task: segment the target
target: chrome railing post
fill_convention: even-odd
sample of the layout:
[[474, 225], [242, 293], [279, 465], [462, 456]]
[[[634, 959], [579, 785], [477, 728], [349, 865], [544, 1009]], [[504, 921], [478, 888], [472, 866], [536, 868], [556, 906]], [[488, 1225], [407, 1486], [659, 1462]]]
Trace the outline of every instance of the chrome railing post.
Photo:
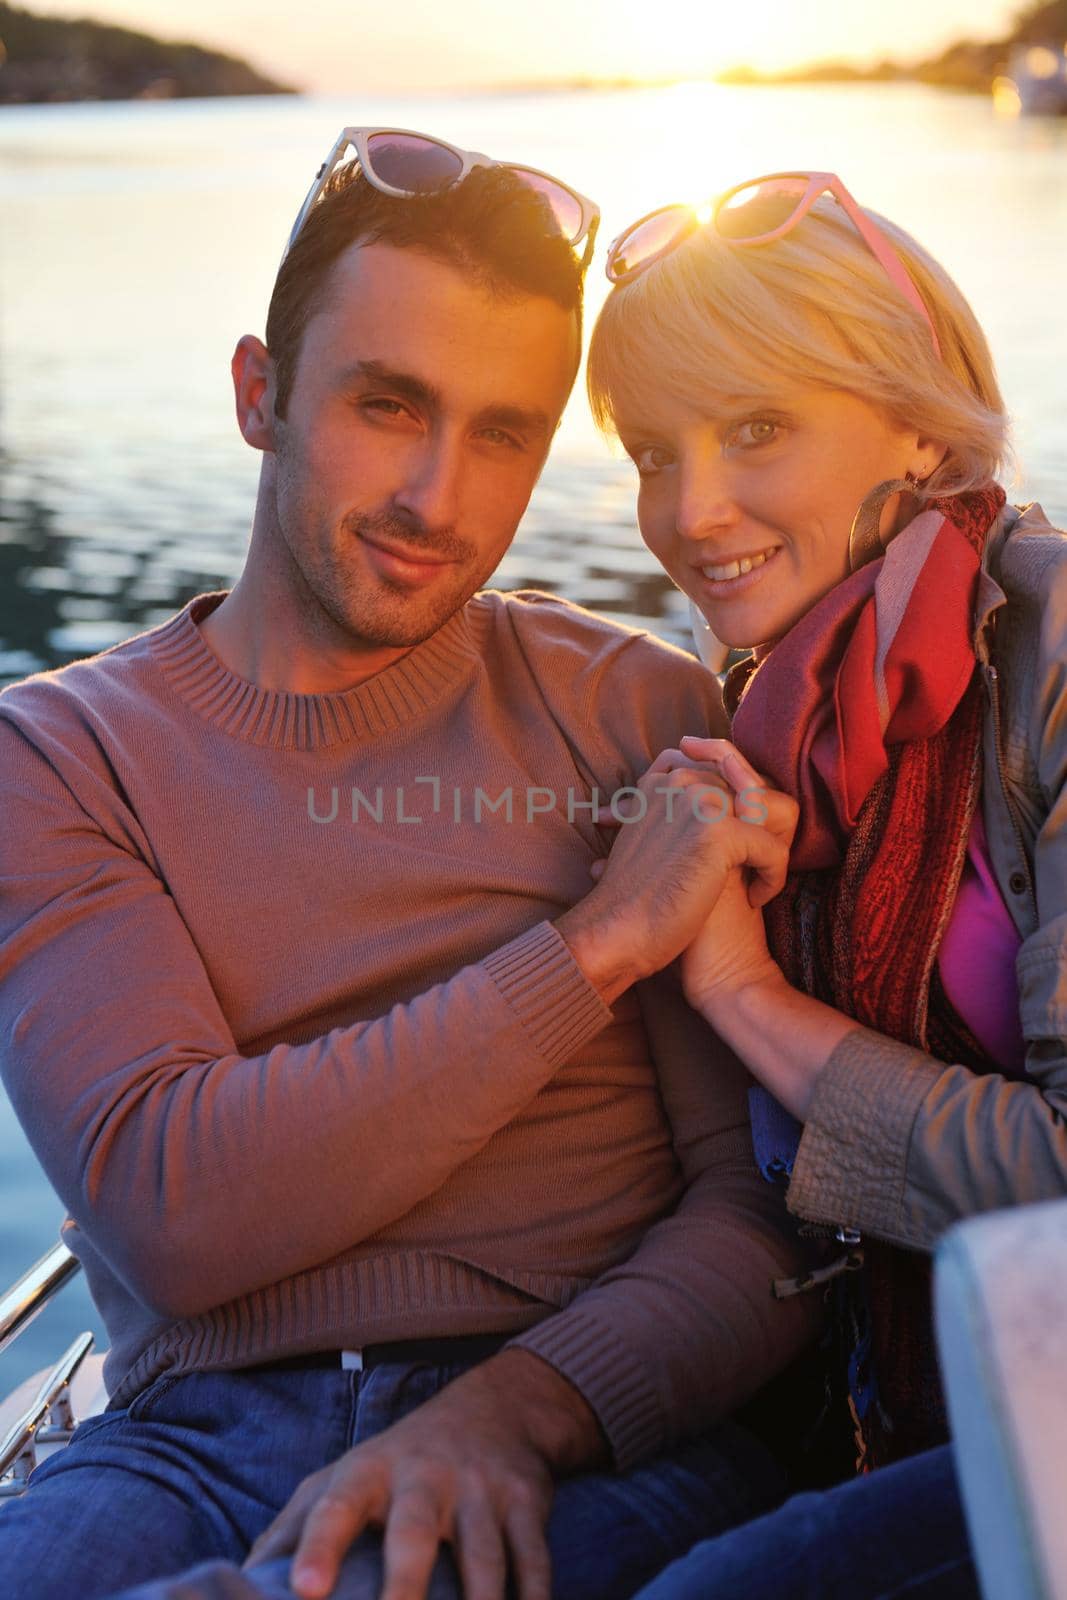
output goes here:
[[58, 1291], [80, 1270], [80, 1263], [64, 1243], [59, 1242], [43, 1256], [0, 1297], [0, 1353], [4, 1350], [33, 1320]]

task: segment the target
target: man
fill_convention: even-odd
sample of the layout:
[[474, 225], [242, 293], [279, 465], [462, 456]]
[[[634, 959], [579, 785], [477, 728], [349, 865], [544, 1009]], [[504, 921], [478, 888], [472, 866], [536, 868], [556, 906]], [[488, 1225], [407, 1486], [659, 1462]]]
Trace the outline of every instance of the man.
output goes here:
[[811, 1330], [808, 1307], [771, 1299], [770, 1281], [797, 1263], [776, 1195], [754, 1176], [744, 1116], [745, 1080], [666, 982], [635, 991], [693, 940], [728, 871], [744, 862], [780, 883], [787, 833], [673, 803], [701, 777], [683, 768], [642, 781], [645, 820], [624, 828], [608, 869], [591, 889], [590, 864], [605, 853], [594, 802], [634, 783], [658, 751], [721, 717], [713, 682], [682, 654], [542, 596], [475, 595], [509, 545], [546, 454], [579, 362], [581, 267], [525, 175], [492, 166], [411, 197], [376, 169], [372, 136], [311, 207], [276, 281], [264, 344], [242, 338], [233, 365], [239, 426], [264, 459], [247, 565], [230, 595], [201, 597], [168, 623], [93, 660], [25, 682], [0, 697], [0, 1049], [9, 1095], [70, 1215], [66, 1228], [109, 1330], [111, 1403], [0, 1517], [0, 1555], [7, 1597], [100, 1596], [208, 1560], [196, 1575], [145, 1594], [326, 1594], [349, 1543], [372, 1525], [345, 1562], [337, 1594], [500, 1596], [509, 1566], [524, 1597], [623, 1595], [696, 1539], [755, 1512], [779, 1491], [764, 1455], [740, 1430], [713, 1427], [793, 1355]]

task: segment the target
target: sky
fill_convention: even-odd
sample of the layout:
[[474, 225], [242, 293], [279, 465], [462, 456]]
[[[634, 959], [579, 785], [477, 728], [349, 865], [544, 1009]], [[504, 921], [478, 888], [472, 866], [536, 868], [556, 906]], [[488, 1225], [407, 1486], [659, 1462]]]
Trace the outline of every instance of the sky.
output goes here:
[[867, 63], [889, 56], [905, 61], [933, 54], [958, 37], [989, 38], [1004, 33], [1023, 0], [838, 0], [578, 0], [409, 0], [394, 6], [368, 0], [303, 0], [275, 7], [256, 0], [160, 0], [25, 0], [27, 9], [61, 15], [83, 14], [172, 38], [185, 38], [246, 57], [265, 71], [302, 89], [341, 94], [356, 88], [387, 92], [579, 78], [701, 77], [742, 62], [768, 71], [831, 58]]

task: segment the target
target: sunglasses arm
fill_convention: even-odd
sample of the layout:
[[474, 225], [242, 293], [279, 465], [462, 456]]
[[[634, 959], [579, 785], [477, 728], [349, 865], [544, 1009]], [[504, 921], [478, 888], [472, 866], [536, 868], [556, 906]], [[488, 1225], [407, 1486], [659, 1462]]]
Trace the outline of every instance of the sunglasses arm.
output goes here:
[[600, 223], [600, 215], [597, 211], [593, 216], [587, 232], [584, 251], [581, 261], [581, 271], [585, 274], [590, 264]]
[[330, 176], [340, 161], [347, 146], [351, 143], [350, 130], [345, 128], [339, 136], [327, 157], [320, 167], [310, 187], [290, 232], [282, 257], [283, 262], [303, 226], [311, 209], [321, 193]]
[[[941, 360], [940, 344], [930, 311], [894, 246], [879, 227], [871, 222], [842, 182], [834, 174], [818, 174], [813, 181], [824, 180], [824, 189], [828, 189], [846, 212], [869, 250], [879, 263], [890, 280], [922, 317], [927, 326], [935, 355]], [[817, 196], [809, 191], [804, 209], [809, 209]]]

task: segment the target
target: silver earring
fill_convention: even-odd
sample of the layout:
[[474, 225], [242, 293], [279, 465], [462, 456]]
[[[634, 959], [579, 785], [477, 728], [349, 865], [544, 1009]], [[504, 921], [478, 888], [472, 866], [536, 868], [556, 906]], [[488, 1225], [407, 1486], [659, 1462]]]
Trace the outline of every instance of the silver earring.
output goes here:
[[886, 480], [873, 488], [864, 499], [857, 512], [850, 531], [848, 552], [850, 571], [854, 572], [884, 553], [885, 545], [881, 531], [881, 516], [887, 501], [896, 493], [912, 493], [918, 485], [915, 479], [910, 473], [904, 478]]

